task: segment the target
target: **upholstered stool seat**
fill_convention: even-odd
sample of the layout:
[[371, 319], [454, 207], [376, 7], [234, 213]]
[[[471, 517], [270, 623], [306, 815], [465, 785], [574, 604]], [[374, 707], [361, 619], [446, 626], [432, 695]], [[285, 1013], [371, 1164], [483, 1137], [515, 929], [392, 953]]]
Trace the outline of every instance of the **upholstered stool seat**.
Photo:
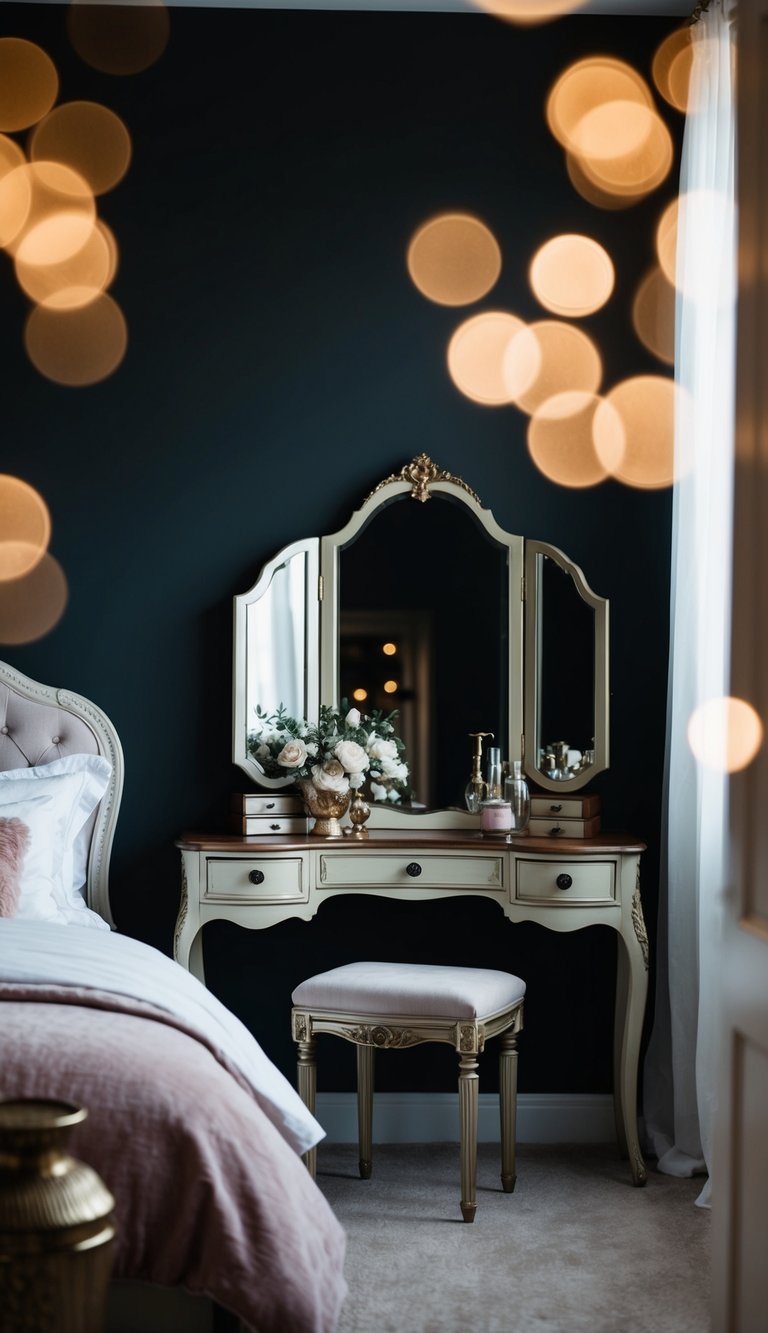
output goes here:
[[[316, 1092], [316, 1036], [322, 1033], [337, 1035], [357, 1045], [359, 1155], [360, 1176], [370, 1177], [372, 1166], [372, 1119], [373, 1063], [375, 1049], [404, 1048], [433, 1040], [453, 1045], [458, 1054], [461, 1163], [461, 1209], [465, 1221], [473, 1222], [476, 1209], [476, 1175], [478, 1086], [478, 1058], [489, 1038], [500, 1035], [500, 1105], [503, 1190], [512, 1192], [515, 1181], [515, 1139], [517, 1060], [516, 1037], [522, 1026], [525, 982], [511, 974], [495, 970], [401, 963], [357, 962], [319, 974], [301, 983], [293, 993], [292, 1031], [298, 1046], [298, 1087], [305, 1104], [314, 1112]], [[313, 1177], [316, 1170], [316, 1149], [304, 1156]]]

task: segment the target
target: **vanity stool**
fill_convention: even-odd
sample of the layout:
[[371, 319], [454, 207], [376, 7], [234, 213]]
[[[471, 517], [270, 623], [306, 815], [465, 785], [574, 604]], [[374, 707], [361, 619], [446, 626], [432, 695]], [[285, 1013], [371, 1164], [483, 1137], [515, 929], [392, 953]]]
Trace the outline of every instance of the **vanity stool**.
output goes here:
[[[477, 1122], [478, 1105], [478, 1058], [488, 1038], [501, 1034], [500, 1055], [501, 1179], [504, 1192], [512, 1192], [515, 1182], [515, 1135], [517, 1068], [516, 1035], [522, 1028], [525, 982], [510, 973], [486, 969], [383, 962], [358, 962], [320, 973], [302, 982], [293, 992], [292, 1035], [298, 1046], [298, 1091], [309, 1110], [315, 1111], [316, 1079], [316, 1035], [327, 1033], [345, 1038], [357, 1047], [359, 1166], [361, 1179], [370, 1177], [372, 1166], [372, 1113], [374, 1050], [405, 1047], [433, 1041], [452, 1044], [459, 1055], [461, 1206], [464, 1221], [473, 1222], [476, 1210]], [[316, 1148], [303, 1156], [312, 1177], [316, 1172]]]

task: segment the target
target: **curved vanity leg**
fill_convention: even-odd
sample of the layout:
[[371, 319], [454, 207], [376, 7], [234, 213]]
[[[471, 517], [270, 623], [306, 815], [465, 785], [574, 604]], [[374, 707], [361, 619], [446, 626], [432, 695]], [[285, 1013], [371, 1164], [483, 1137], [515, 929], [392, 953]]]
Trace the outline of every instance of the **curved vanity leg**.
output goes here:
[[517, 1040], [514, 1032], [506, 1031], [500, 1039], [499, 1070], [501, 1134], [501, 1181], [504, 1192], [513, 1192], [516, 1180], [516, 1110], [517, 1088]]
[[201, 983], [205, 984], [202, 942], [202, 927], [199, 916], [199, 866], [198, 853], [182, 852], [181, 892], [180, 903], [174, 934], [173, 956], [178, 963], [192, 973]]
[[478, 1113], [478, 1061], [476, 1053], [460, 1054], [459, 1063], [460, 1152], [461, 1174], [461, 1210], [465, 1222], [473, 1222], [476, 1211], [477, 1127]]
[[626, 949], [622, 938], [617, 934], [617, 970], [613, 1038], [613, 1083], [614, 1115], [617, 1141], [620, 1157], [628, 1158], [628, 1151], [624, 1121], [624, 1108], [622, 1092], [621, 1062], [626, 1016], [629, 975]]
[[[314, 1115], [316, 1106], [316, 1039], [308, 1033], [306, 1023], [301, 1027], [302, 1020], [299, 1016], [295, 1021], [295, 1030], [298, 1049], [297, 1080], [299, 1096], [310, 1112]], [[303, 1154], [303, 1160], [313, 1180], [316, 1178], [316, 1169], [317, 1151], [315, 1146]], [[303, 1039], [299, 1035], [300, 1031], [305, 1034]]]
[[619, 953], [625, 955], [620, 965], [620, 972], [625, 982], [623, 989], [626, 997], [622, 1035], [618, 1059], [617, 1082], [624, 1134], [621, 1142], [626, 1144], [634, 1185], [646, 1184], [647, 1173], [640, 1148], [637, 1127], [637, 1081], [640, 1045], [648, 985], [648, 963], [647, 942], [638, 895], [633, 907], [633, 930], [630, 936], [622, 931], [620, 935]]
[[370, 1178], [372, 1170], [372, 1125], [374, 1066], [375, 1049], [371, 1046], [357, 1045], [357, 1091], [358, 1113], [359, 1155], [359, 1173], [362, 1180]]

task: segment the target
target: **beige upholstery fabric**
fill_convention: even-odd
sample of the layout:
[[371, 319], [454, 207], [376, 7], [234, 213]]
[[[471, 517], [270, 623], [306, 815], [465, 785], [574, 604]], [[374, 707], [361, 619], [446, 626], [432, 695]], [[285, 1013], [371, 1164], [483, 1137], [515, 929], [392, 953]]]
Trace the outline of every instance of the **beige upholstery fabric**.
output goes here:
[[442, 1017], [483, 1020], [508, 1009], [522, 999], [526, 989], [524, 981], [512, 974], [494, 970], [417, 964], [378, 962], [357, 962], [313, 976], [301, 983], [292, 995], [294, 1005], [301, 1008], [394, 1017], [400, 1015]]

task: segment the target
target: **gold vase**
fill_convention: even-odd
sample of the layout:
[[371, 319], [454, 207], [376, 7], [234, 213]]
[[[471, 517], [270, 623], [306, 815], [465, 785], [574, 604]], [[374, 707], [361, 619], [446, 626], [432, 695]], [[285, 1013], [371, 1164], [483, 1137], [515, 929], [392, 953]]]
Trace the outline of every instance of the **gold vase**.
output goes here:
[[104, 1325], [106, 1300], [113, 1259], [115, 1230], [113, 1218], [114, 1200], [94, 1169], [68, 1155], [63, 1146], [72, 1128], [86, 1119], [87, 1111], [68, 1103], [44, 1100], [0, 1101], [0, 1325], [4, 1333], [100, 1333]]
[[339, 820], [346, 813], [350, 799], [350, 790], [340, 793], [317, 788], [311, 780], [305, 779], [297, 782], [307, 814], [316, 820], [310, 831], [314, 835], [329, 838], [339, 838], [343, 836], [343, 830]]

